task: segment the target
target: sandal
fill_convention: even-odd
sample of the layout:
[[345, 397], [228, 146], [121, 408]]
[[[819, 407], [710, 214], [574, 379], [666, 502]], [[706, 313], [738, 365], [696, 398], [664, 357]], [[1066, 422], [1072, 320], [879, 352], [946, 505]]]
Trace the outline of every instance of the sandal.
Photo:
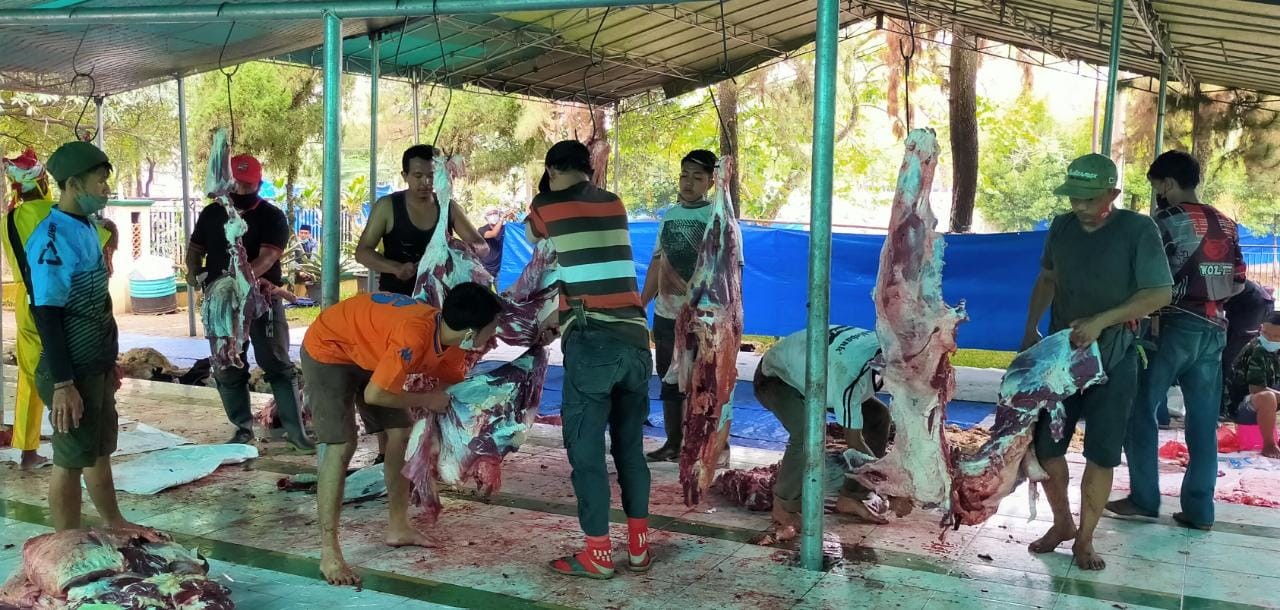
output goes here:
[[576, 555], [569, 555], [549, 562], [549, 566], [552, 570], [561, 574], [598, 580], [607, 580], [613, 578], [615, 572], [613, 568], [607, 568], [599, 566], [594, 566], [594, 570], [580, 562]]

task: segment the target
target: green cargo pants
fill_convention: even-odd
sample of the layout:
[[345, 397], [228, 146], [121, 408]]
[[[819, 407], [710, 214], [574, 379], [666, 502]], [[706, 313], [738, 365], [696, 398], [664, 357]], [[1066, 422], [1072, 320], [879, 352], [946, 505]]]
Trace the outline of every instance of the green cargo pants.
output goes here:
[[607, 426], [611, 441], [611, 451], [617, 471], [624, 511], [629, 518], [647, 518], [650, 486], [650, 475], [643, 449], [643, 426], [649, 411], [648, 384], [652, 369], [652, 357], [649, 351], [618, 339], [616, 335], [579, 320], [562, 340], [565, 372], [562, 410], [564, 443], [572, 469], [571, 479], [578, 504], [578, 517], [584, 533], [589, 536], [603, 536], [608, 534], [611, 493], [605, 457], [604, 435]]

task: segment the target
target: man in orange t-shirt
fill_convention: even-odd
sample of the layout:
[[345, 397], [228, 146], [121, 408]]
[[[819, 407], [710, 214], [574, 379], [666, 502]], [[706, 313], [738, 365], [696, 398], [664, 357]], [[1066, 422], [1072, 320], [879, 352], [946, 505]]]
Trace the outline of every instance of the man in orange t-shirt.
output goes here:
[[[451, 288], [440, 310], [407, 296], [389, 293], [362, 294], [326, 309], [307, 330], [302, 346], [301, 361], [320, 454], [320, 472], [317, 487], [322, 544], [321, 570], [329, 584], [359, 586], [360, 579], [344, 560], [338, 541], [338, 525], [347, 469], [356, 447], [356, 409], [365, 421], [387, 434], [385, 477], [388, 491], [390, 518], [384, 542], [391, 546], [427, 546], [431, 542], [408, 522], [409, 483], [401, 474], [413, 419], [408, 410], [417, 408], [445, 413], [451, 402], [443, 388], [462, 381], [467, 371], [468, 353], [486, 344], [494, 334], [501, 305], [496, 296], [485, 287], [469, 282]], [[440, 386], [424, 393], [403, 390], [408, 374], [420, 374], [439, 380]]]

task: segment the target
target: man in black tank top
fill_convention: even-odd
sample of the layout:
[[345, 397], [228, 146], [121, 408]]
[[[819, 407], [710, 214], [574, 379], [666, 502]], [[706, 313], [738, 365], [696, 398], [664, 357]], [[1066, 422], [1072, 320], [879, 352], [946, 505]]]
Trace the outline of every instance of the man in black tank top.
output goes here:
[[[433, 187], [435, 149], [428, 145], [415, 145], [405, 151], [402, 158], [402, 176], [408, 188], [379, 199], [372, 208], [356, 249], [356, 260], [379, 275], [378, 291], [412, 295], [416, 281], [418, 265], [436, 231], [440, 211]], [[481, 258], [488, 253], [488, 245], [469, 221], [459, 206], [450, 204], [448, 227], [474, 247]], [[386, 435], [380, 432], [378, 436], [379, 453], [376, 463], [382, 462], [385, 451]]]
[[[412, 293], [416, 280], [418, 264], [434, 235], [437, 222], [441, 213], [432, 188], [434, 148], [427, 145], [416, 145], [406, 150], [402, 159], [402, 176], [408, 188], [379, 199], [370, 211], [369, 219], [359, 241], [356, 256], [357, 261], [379, 274], [379, 290], [408, 295]], [[467, 218], [459, 206], [450, 205], [448, 227], [474, 247], [478, 255], [485, 256], [489, 250], [487, 244]]]

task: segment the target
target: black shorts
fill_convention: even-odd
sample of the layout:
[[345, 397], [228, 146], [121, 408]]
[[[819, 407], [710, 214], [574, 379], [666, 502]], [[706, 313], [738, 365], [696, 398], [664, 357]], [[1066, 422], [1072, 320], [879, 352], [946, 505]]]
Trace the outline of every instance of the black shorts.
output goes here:
[[1138, 388], [1139, 372], [1139, 359], [1136, 347], [1130, 347], [1124, 355], [1116, 360], [1106, 371], [1108, 379], [1106, 383], [1067, 398], [1064, 402], [1065, 415], [1063, 425], [1063, 438], [1055, 442], [1050, 429], [1051, 418], [1047, 412], [1042, 413], [1036, 424], [1034, 442], [1036, 456], [1041, 459], [1053, 458], [1065, 456], [1079, 421], [1083, 418], [1086, 428], [1083, 454], [1088, 461], [1105, 468], [1113, 468], [1119, 465], [1128, 429], [1129, 419]]

